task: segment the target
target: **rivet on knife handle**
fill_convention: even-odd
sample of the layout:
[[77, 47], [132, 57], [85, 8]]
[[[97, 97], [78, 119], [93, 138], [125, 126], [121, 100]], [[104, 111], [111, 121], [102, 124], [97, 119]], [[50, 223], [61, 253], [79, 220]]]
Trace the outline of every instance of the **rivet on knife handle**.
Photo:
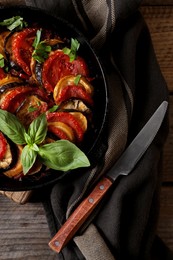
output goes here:
[[65, 223], [62, 227], [52, 239], [49, 243], [49, 245], [54, 251], [58, 252], [62, 251], [61, 250], [68, 242], [74, 235], [79, 228], [80, 228], [87, 218], [98, 204], [109, 188], [112, 184], [112, 181], [105, 177], [97, 184], [97, 185], [87, 198], [83, 201]]

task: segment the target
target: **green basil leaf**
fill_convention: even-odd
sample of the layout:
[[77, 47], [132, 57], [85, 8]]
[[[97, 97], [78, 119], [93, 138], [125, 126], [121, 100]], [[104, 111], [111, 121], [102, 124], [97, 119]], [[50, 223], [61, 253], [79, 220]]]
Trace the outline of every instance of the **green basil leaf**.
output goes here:
[[26, 132], [24, 127], [17, 118], [17, 117], [7, 111], [0, 109], [0, 131], [1, 131], [13, 141], [14, 143], [22, 145], [22, 144], [26, 144], [25, 138], [25, 134]]
[[1, 53], [0, 56], [0, 66], [2, 69], [3, 67], [5, 71], [8, 67], [6, 66], [5, 65], [5, 59], [3, 55]]
[[60, 106], [57, 105], [55, 105], [49, 109], [49, 112], [55, 112], [58, 108]]
[[69, 55], [71, 52], [71, 50], [69, 48], [65, 47], [61, 50], [65, 53], [63, 54], [65, 54]]
[[46, 144], [40, 147], [39, 146], [39, 150], [38, 154], [40, 155], [42, 163], [49, 167], [49, 168], [57, 170], [66, 171], [74, 169], [81, 167], [86, 167], [90, 166], [90, 163], [88, 159], [84, 153], [74, 144], [66, 140], [59, 140], [53, 143], [47, 144]]
[[37, 144], [34, 143], [31, 147], [32, 149], [33, 150], [37, 152], [39, 151], [39, 146], [38, 148]]
[[3, 68], [4, 68], [5, 65], [4, 58], [0, 58], [0, 67]]
[[75, 53], [76, 53], [80, 46], [80, 44], [77, 39], [73, 39], [72, 37], [71, 42], [71, 51]]
[[26, 133], [24, 133], [25, 140], [27, 144], [32, 145], [32, 140], [30, 136]]
[[32, 142], [32, 144], [34, 143], [39, 144], [45, 139], [47, 132], [47, 124], [46, 115], [44, 114], [42, 114], [36, 118], [30, 125], [28, 129], [28, 134], [31, 138]]
[[62, 51], [69, 56], [70, 60], [70, 62], [74, 61], [76, 59], [77, 55], [77, 50], [79, 49], [80, 45], [80, 44], [77, 39], [75, 39], [71, 38], [71, 47], [70, 49], [66, 47], [63, 48]]
[[23, 28], [23, 18], [19, 17], [10, 25], [6, 27], [11, 31], [18, 27], [21, 29]]
[[75, 85], [78, 85], [81, 78], [81, 75], [80, 74], [76, 76], [74, 80]]
[[32, 56], [37, 62], [42, 63], [44, 62], [44, 58], [41, 57], [35, 54], [32, 55]]
[[33, 43], [33, 47], [35, 48], [32, 54], [32, 56], [37, 62], [42, 63], [48, 58], [48, 54], [50, 53], [52, 48], [50, 48], [52, 47], [48, 45], [44, 42], [46, 41], [41, 41], [41, 30], [37, 30], [36, 36]]
[[11, 24], [15, 21], [15, 17], [11, 17], [11, 18], [6, 19], [1, 22], [0, 23], [1, 26], [7, 26]]
[[0, 23], [1, 26], [6, 26], [8, 30], [9, 29], [11, 31], [15, 29], [16, 28], [22, 29], [22, 28], [27, 26], [27, 24], [23, 19], [23, 18], [19, 16], [16, 16], [12, 17], [8, 19], [6, 19], [1, 22]]
[[31, 106], [28, 108], [28, 112], [33, 112], [38, 110], [38, 108], [36, 107]]
[[41, 30], [37, 30], [35, 39], [34, 40], [33, 45], [32, 45], [35, 49], [37, 47], [40, 41], [41, 37]]
[[21, 161], [23, 168], [23, 172], [25, 176], [31, 168], [35, 162], [36, 161], [37, 153], [35, 150], [33, 150], [31, 146], [27, 145], [23, 148], [21, 156]]

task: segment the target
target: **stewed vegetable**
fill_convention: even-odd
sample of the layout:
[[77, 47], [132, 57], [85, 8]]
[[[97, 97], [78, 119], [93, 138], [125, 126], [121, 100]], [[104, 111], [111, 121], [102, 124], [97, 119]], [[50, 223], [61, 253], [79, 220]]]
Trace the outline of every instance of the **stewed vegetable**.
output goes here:
[[[83, 57], [78, 55], [80, 44], [77, 39], [63, 39], [56, 33], [49, 29], [43, 28], [38, 24], [30, 24], [26, 22], [21, 17], [13, 18], [0, 22], [0, 65], [0, 168], [1, 173], [11, 178], [19, 178], [23, 177], [27, 174], [35, 174], [41, 171], [43, 165], [48, 168], [63, 170], [67, 170], [89, 166], [89, 161], [83, 152], [79, 149], [84, 139], [87, 132], [93, 125], [92, 118], [94, 103], [93, 97], [94, 93], [94, 89], [90, 76], [90, 72], [87, 63]], [[55, 151], [55, 160], [51, 157], [52, 151]], [[62, 159], [58, 149], [66, 156]], [[40, 133], [41, 139], [36, 139]], [[69, 151], [75, 155], [69, 156]], [[78, 160], [74, 157], [77, 156]]]

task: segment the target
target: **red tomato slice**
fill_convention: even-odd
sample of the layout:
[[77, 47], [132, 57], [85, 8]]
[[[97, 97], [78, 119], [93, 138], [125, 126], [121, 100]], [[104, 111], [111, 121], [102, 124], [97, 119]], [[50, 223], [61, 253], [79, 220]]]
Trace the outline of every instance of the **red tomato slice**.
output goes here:
[[22, 31], [17, 33], [16, 34], [12, 41], [12, 48], [13, 58], [16, 62], [22, 69], [27, 75], [31, 76], [30, 64], [33, 50], [32, 44], [36, 35], [37, 28], [27, 28]]
[[55, 122], [49, 122], [48, 125], [48, 131], [52, 132], [53, 134], [57, 136], [61, 139], [65, 139], [71, 141], [71, 142], [75, 142], [75, 135], [73, 129], [68, 125], [62, 122], [57, 122], [57, 121]]
[[50, 122], [62, 122], [66, 124], [72, 128], [75, 133], [77, 139], [80, 143], [82, 141], [84, 136], [84, 132], [80, 124], [76, 118], [71, 114], [67, 112], [55, 112], [51, 113], [48, 113], [47, 116], [47, 121]]
[[0, 132], [0, 159], [1, 161], [4, 157], [6, 153], [7, 147], [7, 142], [3, 134]]
[[1, 80], [6, 77], [6, 74], [2, 68], [0, 68], [0, 80]]
[[62, 102], [71, 98], [77, 98], [82, 100], [83, 102], [88, 104], [92, 106], [93, 105], [93, 101], [91, 97], [86, 91], [84, 88], [76, 85], [70, 85], [72, 86], [67, 86], [63, 89], [58, 97], [55, 101], [58, 105], [59, 104]]
[[59, 80], [61, 78], [68, 75], [77, 75], [79, 74], [84, 76], [88, 76], [88, 70], [87, 66], [85, 62], [81, 57], [77, 57], [77, 59], [71, 62], [70, 61], [69, 56], [65, 54], [61, 50], [57, 50], [49, 56], [49, 58], [45, 61], [43, 65], [42, 76], [42, 81], [44, 86], [47, 90], [49, 92], [53, 92], [55, 86]]
[[36, 87], [30, 86], [21, 86], [10, 90], [2, 96], [0, 103], [1, 110], [2, 109], [6, 110], [9, 112], [14, 113], [18, 107], [19, 107], [22, 102], [28, 95], [33, 94], [37, 95], [43, 98], [43, 100], [47, 99], [47, 98], [44, 91], [43, 90]]
[[66, 135], [64, 131], [52, 125], [49, 125], [48, 127], [48, 131], [49, 131], [56, 135], [56, 137], [57, 135], [59, 139], [69, 140], [68, 136]]

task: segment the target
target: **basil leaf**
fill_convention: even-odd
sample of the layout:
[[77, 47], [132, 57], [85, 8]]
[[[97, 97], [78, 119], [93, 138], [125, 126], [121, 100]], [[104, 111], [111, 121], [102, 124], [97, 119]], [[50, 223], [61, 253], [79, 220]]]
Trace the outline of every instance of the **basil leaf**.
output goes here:
[[45, 139], [47, 132], [47, 124], [46, 115], [44, 114], [42, 114], [36, 118], [30, 125], [28, 129], [28, 135], [31, 137], [32, 143], [39, 144]]
[[32, 54], [32, 56], [37, 62], [42, 63], [48, 58], [48, 55], [51, 51], [51, 46], [48, 45], [44, 42], [46, 41], [41, 41], [41, 29], [39, 30], [37, 30], [36, 36], [33, 43], [33, 47], [35, 48]]
[[30, 136], [26, 133], [24, 135], [26, 143], [30, 145], [32, 145], [32, 140]]
[[38, 110], [38, 108], [36, 107], [31, 106], [28, 108], [28, 112], [33, 112]]
[[2, 69], [5, 65], [4, 57], [1, 53], [0, 55], [0, 66]]
[[24, 127], [17, 118], [17, 117], [7, 111], [0, 109], [0, 131], [1, 131], [13, 141], [14, 143], [22, 145], [22, 144], [26, 144], [25, 138], [25, 134], [26, 132]]
[[21, 156], [21, 161], [23, 168], [23, 172], [25, 176], [31, 168], [35, 162], [36, 161], [37, 153], [36, 151], [32, 149], [32, 146], [27, 145], [23, 148]]
[[55, 112], [58, 108], [60, 106], [57, 105], [55, 105], [48, 110], [50, 112]]
[[32, 57], [39, 63], [43, 63], [44, 62], [44, 58], [41, 57], [37, 55], [33, 54]]
[[10, 18], [6, 19], [1, 22], [0, 23], [1, 26], [8, 26], [14, 22], [15, 21], [15, 17]]
[[62, 50], [64, 53], [65, 54], [69, 56], [70, 60], [70, 62], [74, 61], [76, 59], [77, 55], [77, 50], [79, 49], [80, 45], [80, 44], [77, 39], [75, 39], [71, 38], [71, 47], [70, 49], [66, 47], [65, 46]]
[[65, 47], [62, 49], [64, 53], [65, 54], [69, 55], [71, 53], [71, 49], [70, 49], [66, 47]]
[[15, 28], [22, 29], [22, 28], [27, 26], [27, 24], [23, 19], [23, 18], [19, 16], [16, 16], [12, 17], [8, 19], [6, 19], [1, 22], [0, 23], [1, 26], [6, 26], [8, 30], [9, 29], [11, 31], [15, 29]]
[[49, 167], [49, 168], [57, 170], [66, 171], [74, 169], [81, 167], [86, 167], [90, 166], [90, 162], [86, 156], [77, 146], [70, 142], [66, 140], [59, 140], [53, 143], [47, 144], [46, 144], [40, 147], [39, 148], [38, 154], [40, 155], [42, 163]]
[[40, 41], [41, 37], [41, 30], [37, 30], [35, 39], [34, 40], [33, 45], [32, 45], [35, 49], [37, 47]]
[[77, 39], [73, 39], [72, 37], [71, 42], [71, 51], [75, 53], [76, 53], [80, 46], [80, 44]]
[[39, 151], [39, 146], [38, 148], [37, 144], [34, 143], [32, 146], [32, 150], [33, 150], [37, 152]]
[[75, 85], [78, 85], [81, 78], [81, 75], [80, 74], [76, 76], [74, 80]]

